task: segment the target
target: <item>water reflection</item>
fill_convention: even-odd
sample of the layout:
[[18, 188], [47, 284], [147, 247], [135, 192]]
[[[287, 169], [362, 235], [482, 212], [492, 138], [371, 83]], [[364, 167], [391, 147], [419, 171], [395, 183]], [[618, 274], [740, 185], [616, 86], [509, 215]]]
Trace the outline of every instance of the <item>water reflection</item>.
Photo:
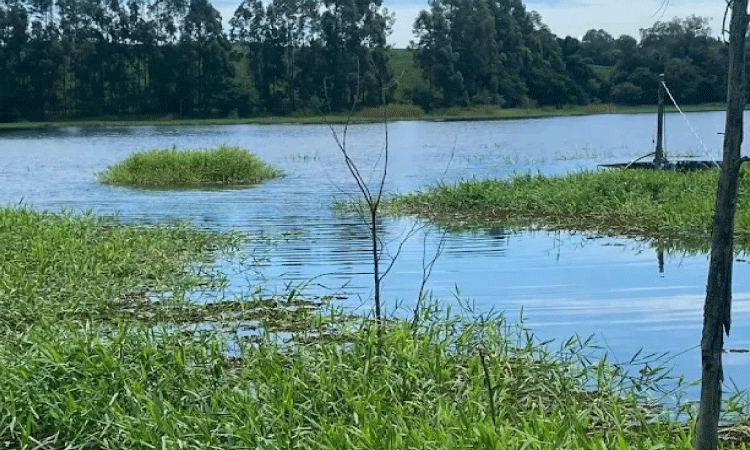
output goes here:
[[664, 252], [662, 248], [657, 248], [657, 252], [658, 270], [660, 274], [664, 274]]

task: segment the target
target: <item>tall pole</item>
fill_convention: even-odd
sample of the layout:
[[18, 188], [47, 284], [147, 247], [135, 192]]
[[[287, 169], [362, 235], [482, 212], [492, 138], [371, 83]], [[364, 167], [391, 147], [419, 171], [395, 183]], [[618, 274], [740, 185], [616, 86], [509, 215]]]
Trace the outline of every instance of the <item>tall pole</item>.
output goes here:
[[665, 95], [664, 78], [664, 74], [659, 74], [658, 99], [658, 107], [657, 130], [657, 137], [655, 154], [654, 159], [654, 166], [657, 168], [662, 168], [666, 160], [663, 149], [663, 136], [664, 114], [664, 99]]
[[704, 310], [704, 320], [701, 344], [701, 359], [702, 371], [700, 405], [696, 427], [695, 450], [716, 450], [718, 438], [718, 423], [721, 404], [721, 383], [723, 379], [722, 357], [724, 332], [729, 333], [731, 322], [731, 299], [734, 217], [736, 206], [738, 178], [741, 161], [740, 153], [743, 136], [743, 114], [745, 103], [745, 56], [744, 51], [748, 22], [747, 8], [748, 0], [733, 0], [731, 4], [732, 12], [730, 28], [728, 91], [722, 167], [716, 195], [712, 232], [710, 261]]

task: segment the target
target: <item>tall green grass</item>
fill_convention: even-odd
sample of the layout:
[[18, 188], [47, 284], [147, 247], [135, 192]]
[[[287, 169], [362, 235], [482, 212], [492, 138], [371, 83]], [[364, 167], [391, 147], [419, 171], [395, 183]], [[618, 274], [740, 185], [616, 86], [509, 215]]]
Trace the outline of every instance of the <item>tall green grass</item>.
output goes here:
[[[214, 256], [216, 250], [236, 243], [237, 236], [198, 231], [186, 226], [133, 226], [88, 215], [56, 214], [13, 208], [0, 209], [0, 448], [27, 449], [245, 449], [250, 448], [277, 449], [555, 449], [610, 448], [621, 449], [690, 448], [692, 429], [645, 401], [644, 392], [654, 392], [665, 375], [657, 359], [646, 358], [645, 370], [631, 372], [591, 356], [587, 343], [572, 337], [555, 352], [520, 327], [511, 327], [498, 315], [475, 316], [467, 307], [453, 314], [426, 304], [415, 321], [391, 320], [378, 327], [364, 316], [355, 321], [330, 309], [318, 314], [297, 312], [307, 307], [292, 290], [285, 300], [239, 299], [206, 304], [179, 295], [197, 284], [220, 280], [221, 275], [196, 266]], [[287, 338], [302, 337], [296, 344], [265, 331], [252, 336], [232, 336], [232, 321], [257, 320], [261, 326], [286, 323]], [[170, 291], [172, 300], [151, 301], [148, 292]], [[276, 310], [262, 319], [254, 315], [260, 305]]]
[[111, 166], [96, 176], [103, 183], [126, 186], [152, 188], [185, 188], [250, 186], [281, 175], [280, 171], [270, 166], [255, 156], [238, 147], [222, 146], [209, 150], [179, 150], [175, 148], [156, 150], [140, 153], [135, 153], [117, 165]]
[[82, 215], [40, 212], [28, 209], [3, 207], [0, 211], [0, 333], [22, 330], [34, 325], [50, 325], [62, 321], [73, 320], [79, 323], [113, 320], [136, 299], [141, 298], [146, 290], [187, 290], [205, 281], [210, 271], [204, 271], [205, 277], [198, 277], [190, 269], [199, 261], [209, 257], [210, 252], [234, 244], [238, 236], [196, 230], [184, 225], [143, 227], [119, 224], [114, 218], [101, 218], [90, 214]]
[[[584, 171], [561, 176], [519, 175], [507, 180], [467, 180], [452, 184], [438, 184], [425, 191], [393, 197], [387, 205], [391, 213], [415, 214], [451, 227], [484, 226], [501, 223], [508, 224], [589, 230], [610, 234], [636, 235], [654, 238], [706, 242], [710, 234], [713, 206], [718, 179], [718, 170], [686, 172], [629, 169], [624, 170]], [[740, 175], [739, 199], [736, 221], [736, 235], [739, 243], [750, 250], [750, 208], [745, 206], [750, 188], [750, 177], [744, 168]]]
[[[132, 449], [163, 448], [278, 449], [476, 449], [689, 448], [691, 433], [682, 423], [659, 419], [657, 410], [644, 406], [629, 392], [617, 392], [622, 382], [606, 364], [583, 364], [573, 355], [581, 349], [574, 344], [557, 353], [512, 332], [499, 317], [476, 321], [428, 316], [416, 327], [406, 322], [391, 322], [382, 333], [365, 321], [348, 344], [318, 342], [306, 345], [280, 346], [274, 341], [244, 346], [230, 356], [221, 338], [207, 336], [197, 339], [124, 325], [103, 336], [101, 332], [72, 329], [60, 334], [37, 332], [0, 340], [0, 442], [9, 448]], [[488, 370], [484, 372], [479, 355], [480, 348]]]

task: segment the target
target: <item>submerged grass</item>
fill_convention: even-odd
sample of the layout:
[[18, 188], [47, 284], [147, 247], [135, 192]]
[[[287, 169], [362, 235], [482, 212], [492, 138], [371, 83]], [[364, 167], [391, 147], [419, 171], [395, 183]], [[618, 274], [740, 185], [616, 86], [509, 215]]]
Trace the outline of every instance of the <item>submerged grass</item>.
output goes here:
[[0, 310], [0, 334], [11, 331], [21, 331], [34, 325], [56, 323], [60, 321], [72, 320], [79, 323], [108, 320], [134, 296], [147, 290], [185, 290], [208, 281], [211, 272], [203, 270], [204, 276], [200, 277], [190, 270], [197, 262], [209, 257], [211, 251], [233, 245], [240, 238], [235, 235], [196, 230], [185, 225], [141, 227], [120, 224], [115, 218], [101, 218], [90, 214], [50, 213], [21, 208], [0, 207]]
[[117, 165], [111, 166], [96, 176], [103, 183], [126, 186], [152, 188], [190, 188], [213, 187], [241, 187], [255, 185], [265, 180], [281, 176], [281, 172], [239, 147], [221, 146], [210, 150], [193, 150], [163, 149], [134, 154]]
[[[176, 294], [208, 280], [197, 275], [196, 261], [208, 261], [214, 250], [232, 245], [237, 238], [180, 226], [136, 227], [88, 215], [56, 214], [2, 207], [0, 219], [0, 448], [130, 449], [177, 448], [246, 449], [401, 449], [405, 448], [472, 449], [690, 448], [692, 428], [644, 402], [643, 392], [653, 388], [664, 375], [651, 359], [631, 377], [621, 368], [590, 356], [585, 343], [573, 338], [553, 352], [520, 327], [510, 327], [501, 316], [475, 316], [466, 308], [454, 314], [426, 306], [417, 322], [391, 320], [380, 331], [366, 317], [353, 321], [328, 309], [328, 319], [310, 311], [320, 305], [299, 300], [294, 291], [282, 299], [233, 299], [201, 304]], [[287, 322], [286, 333], [308, 337], [317, 329], [330, 336], [292, 344], [265, 332], [251, 340], [229, 340], [218, 328], [230, 321]], [[156, 302], [143, 291], [168, 290], [174, 295]], [[255, 314], [263, 308], [277, 312], [261, 318]], [[724, 448], [743, 445], [735, 441], [725, 443]]]
[[[388, 206], [390, 213], [415, 214], [447, 226], [459, 228], [491, 225], [500, 223], [507, 224], [588, 230], [609, 234], [635, 235], [673, 241], [708, 242], [718, 175], [718, 169], [691, 172], [659, 171], [640, 169], [584, 171], [561, 176], [527, 175], [515, 176], [508, 180], [467, 180], [452, 184], [438, 184], [425, 191], [397, 196], [391, 199]], [[736, 240], [741, 249], [750, 250], [750, 209], [745, 206], [750, 188], [750, 176], [744, 167], [740, 175], [739, 199], [736, 221]]]

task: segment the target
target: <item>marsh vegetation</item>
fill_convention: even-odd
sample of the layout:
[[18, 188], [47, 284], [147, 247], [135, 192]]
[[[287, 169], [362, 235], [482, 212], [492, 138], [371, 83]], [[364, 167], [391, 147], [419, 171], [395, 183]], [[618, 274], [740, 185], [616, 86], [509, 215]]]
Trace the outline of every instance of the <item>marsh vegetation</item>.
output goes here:
[[[466, 307], [453, 313], [426, 304], [418, 321], [391, 320], [378, 325], [366, 318], [353, 318], [291, 295], [285, 299], [242, 298], [213, 304], [183, 295], [197, 284], [221, 281], [221, 274], [206, 270], [215, 254], [235, 245], [239, 236], [195, 230], [185, 226], [132, 226], [97, 217], [33, 212], [26, 209], [0, 209], [0, 238], [9, 244], [0, 255], [3, 268], [0, 346], [0, 443], [7, 448], [249, 448], [504, 448], [624, 448], [683, 447], [690, 441], [690, 432], [682, 423], [669, 420], [671, 413], [644, 401], [643, 392], [653, 392], [666, 373], [649, 356], [633, 362], [650, 370], [630, 373], [591, 355], [587, 343], [573, 337], [554, 352], [521, 327], [512, 327], [497, 315], [476, 316]], [[265, 330], [248, 340], [221, 326], [262, 307], [266, 318], [255, 318]], [[292, 323], [277, 316], [291, 305], [305, 311], [292, 326], [284, 327], [287, 339], [271, 333], [273, 324]]]
[[[701, 242], [708, 243], [718, 174], [718, 169], [687, 172], [629, 169], [623, 170], [580, 171], [560, 176], [531, 175], [517, 175], [505, 180], [490, 179], [461, 181], [451, 184], [437, 184], [424, 191], [397, 196], [390, 199], [387, 206], [391, 213], [414, 214], [453, 228], [481, 227], [502, 224], [514, 224], [520, 227], [535, 226], [593, 231], [612, 235], [633, 235], [669, 241], [682, 241], [688, 249]], [[736, 223], [736, 240], [740, 250], [750, 251], [750, 209], [745, 207], [747, 193], [750, 189], [750, 178], [745, 167], [740, 174], [740, 193]]]
[[[438, 263], [447, 262], [450, 272], [436, 268], [432, 280], [462, 285], [457, 299], [478, 298], [470, 291], [476, 285], [491, 293], [489, 302], [445, 310], [427, 302], [412, 325], [412, 310], [383, 321], [381, 337], [365, 315], [352, 318], [322, 297], [308, 297], [296, 289], [278, 291], [223, 290], [232, 274], [214, 258], [239, 245], [245, 259], [254, 232], [296, 232], [268, 260], [269, 269], [311, 277], [330, 270], [355, 281], [347, 286], [356, 294], [368, 264], [351, 256], [367, 254], [359, 221], [355, 227], [323, 206], [329, 203], [334, 184], [346, 185], [324, 169], [340, 163], [340, 154], [330, 149], [330, 132], [315, 127], [225, 127], [221, 139], [242, 143], [295, 176], [243, 192], [241, 208], [236, 193], [224, 190], [156, 192], [149, 190], [112, 189], [91, 180], [91, 174], [132, 152], [134, 136], [54, 138], [54, 154], [39, 148], [15, 156], [28, 140], [4, 141], [0, 149], [10, 162], [4, 199], [15, 202], [21, 197], [47, 210], [64, 204], [78, 209], [123, 209], [122, 221], [92, 215], [54, 214], [14, 208], [3, 210], [2, 267], [20, 267], [0, 280], [0, 448], [689, 448], [692, 433], [688, 428], [693, 405], [680, 401], [674, 382], [664, 373], [673, 360], [659, 356], [637, 357], [628, 372], [628, 361], [611, 364], [600, 357], [606, 349], [587, 347], [579, 338], [545, 344], [490, 310], [524, 305], [535, 318], [551, 313], [576, 325], [561, 332], [568, 336], [588, 325], [605, 330], [618, 355], [632, 355], [650, 336], [639, 328], [643, 310], [677, 330], [657, 343], [659, 352], [678, 340], [680, 352], [686, 345], [682, 316], [687, 307], [657, 304], [648, 296], [655, 285], [663, 299], [676, 280], [654, 285], [637, 279], [638, 291], [630, 283], [605, 287], [621, 290], [615, 298], [602, 286], [612, 282], [607, 276], [630, 279], [643, 265], [632, 265], [632, 248], [602, 257], [604, 245], [623, 245], [626, 240], [590, 240], [582, 253], [606, 262], [586, 271], [600, 278], [598, 286], [556, 287], [546, 297], [522, 280], [532, 269], [545, 272], [544, 285], [554, 284], [560, 272], [569, 286], [579, 282], [563, 258], [545, 266], [534, 252], [532, 261], [503, 254], [528, 245], [534, 234], [507, 235], [502, 227], [475, 233], [449, 234], [450, 246]], [[515, 127], [530, 126], [536, 135], [548, 121], [487, 125], [491, 139], [459, 144], [450, 175], [456, 178], [527, 169], [504, 162], [507, 155], [543, 161], [543, 169], [587, 165], [602, 155], [622, 155], [621, 147], [588, 149], [561, 139], [559, 152], [530, 143], [532, 150], [506, 148], [506, 136], [496, 140], [499, 125], [505, 135], [516, 136]], [[394, 190], [410, 191], [443, 175], [453, 142], [438, 145], [468, 125], [474, 137], [483, 124], [405, 123], [394, 125], [393, 179], [403, 181]], [[215, 129], [182, 129], [178, 137], [160, 130], [139, 130], [138, 147], [159, 148], [177, 140], [182, 146], [213, 144]], [[170, 217], [193, 217], [201, 227], [222, 231], [237, 226], [251, 232], [243, 237], [184, 226], [135, 226], [126, 223], [165, 223]], [[410, 279], [388, 278], [386, 295], [408, 298], [401, 289]], [[584, 323], [575, 313], [596, 304], [599, 322]], [[747, 411], [742, 394], [729, 398], [727, 411]], [[400, 257], [416, 256], [417, 271], [424, 255], [423, 240]], [[738, 426], [723, 435], [735, 439], [723, 446], [742, 446], [735, 441], [747, 438]], [[680, 261], [678, 283], [699, 278]], [[408, 137], [418, 133], [435, 139], [415, 145]], [[384, 218], [384, 239], [391, 241], [393, 222]], [[617, 319], [627, 314], [630, 321], [618, 337]], [[45, 172], [47, 159], [56, 157], [60, 166]], [[373, 144], [378, 140], [359, 134], [354, 142]], [[573, 119], [549, 121], [569, 130]], [[479, 270], [476, 284], [460, 277]], [[628, 278], [614, 268], [627, 264]], [[279, 148], [281, 133], [293, 133]], [[67, 185], [52, 176], [78, 180]]]
[[133, 154], [123, 161], [96, 175], [102, 183], [134, 187], [172, 189], [224, 187], [243, 187], [257, 184], [265, 180], [281, 176], [281, 171], [272, 167], [242, 148], [223, 145], [213, 149], [193, 150], [183, 150], [175, 148], [154, 150]]

